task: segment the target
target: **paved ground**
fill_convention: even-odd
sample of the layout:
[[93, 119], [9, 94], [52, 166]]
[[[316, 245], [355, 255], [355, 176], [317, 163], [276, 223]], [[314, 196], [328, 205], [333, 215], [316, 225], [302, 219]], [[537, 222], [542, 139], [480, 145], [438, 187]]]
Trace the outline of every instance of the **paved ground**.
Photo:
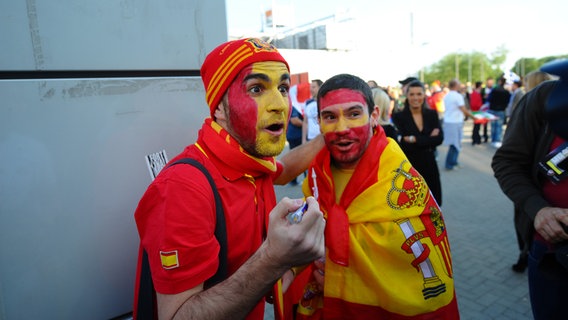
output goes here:
[[[462, 168], [454, 171], [443, 171], [443, 163], [448, 149], [444, 146], [439, 147], [439, 158], [438, 163], [440, 168], [443, 192], [443, 212], [447, 226], [453, 259], [456, 290], [461, 319], [468, 320], [486, 319], [513, 320], [532, 319], [528, 294], [527, 274], [516, 274], [511, 269], [511, 265], [517, 260], [518, 252], [513, 224], [513, 205], [503, 194], [494, 178], [490, 164], [495, 149], [488, 144], [471, 146], [471, 120], [466, 125], [462, 151], [459, 158]], [[285, 196], [292, 197], [302, 197], [300, 187], [284, 186], [276, 186], [276, 192], [279, 199]], [[273, 319], [273, 315], [268, 310], [264, 319]]]

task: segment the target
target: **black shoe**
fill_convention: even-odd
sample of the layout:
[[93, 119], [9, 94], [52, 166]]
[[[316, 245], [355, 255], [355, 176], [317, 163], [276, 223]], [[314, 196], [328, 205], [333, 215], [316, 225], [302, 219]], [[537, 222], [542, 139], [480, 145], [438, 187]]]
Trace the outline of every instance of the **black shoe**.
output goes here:
[[290, 182], [289, 183], [290, 186], [297, 186], [298, 184], [297, 180], [295, 179]]
[[512, 270], [515, 272], [519, 273], [523, 273], [527, 267], [528, 263], [528, 257], [524, 256], [520, 256], [517, 262], [517, 263], [512, 265]]

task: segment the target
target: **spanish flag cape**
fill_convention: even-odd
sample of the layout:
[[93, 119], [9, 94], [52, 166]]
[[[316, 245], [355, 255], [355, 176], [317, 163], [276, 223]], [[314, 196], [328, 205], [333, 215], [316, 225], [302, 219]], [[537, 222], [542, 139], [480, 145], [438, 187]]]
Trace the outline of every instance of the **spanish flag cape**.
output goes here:
[[411, 165], [395, 141], [385, 137], [383, 129], [378, 129], [373, 136], [367, 149], [348, 182], [340, 199], [335, 198], [334, 180], [331, 171], [331, 157], [326, 147], [319, 153], [309, 169], [307, 181], [304, 185], [304, 195], [316, 197], [327, 220], [325, 234], [326, 250], [324, 293], [319, 292], [313, 280], [308, 284], [299, 306], [297, 319], [459, 319], [452, 275], [451, 255], [444, 221], [440, 209], [431, 194], [425, 181]]

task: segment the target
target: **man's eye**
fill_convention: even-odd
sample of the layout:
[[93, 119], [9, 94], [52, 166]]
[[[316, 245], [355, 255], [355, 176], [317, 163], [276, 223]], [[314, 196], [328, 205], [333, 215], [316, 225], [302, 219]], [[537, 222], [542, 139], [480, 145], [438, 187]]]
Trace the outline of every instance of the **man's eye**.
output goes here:
[[260, 86], [257, 85], [255, 86], [250, 87], [248, 91], [252, 93], [258, 94], [256, 93], [261, 93], [262, 89]]
[[289, 91], [289, 86], [285, 85], [283, 85], [279, 87], [279, 90], [283, 95], [287, 95]]

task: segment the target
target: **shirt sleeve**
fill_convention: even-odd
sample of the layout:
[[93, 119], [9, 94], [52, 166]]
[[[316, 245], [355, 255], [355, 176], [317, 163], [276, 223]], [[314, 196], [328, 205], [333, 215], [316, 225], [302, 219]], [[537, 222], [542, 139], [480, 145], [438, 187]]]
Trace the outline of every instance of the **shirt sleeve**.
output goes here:
[[215, 224], [215, 203], [213, 193], [207, 179], [200, 170], [190, 165], [178, 164], [159, 175], [156, 180], [152, 183], [142, 198], [135, 215], [143, 247], [147, 252], [154, 284], [156, 291], [165, 294], [176, 294], [190, 289], [204, 282], [216, 273], [218, 266], [218, 258], [219, 246], [214, 234]]

